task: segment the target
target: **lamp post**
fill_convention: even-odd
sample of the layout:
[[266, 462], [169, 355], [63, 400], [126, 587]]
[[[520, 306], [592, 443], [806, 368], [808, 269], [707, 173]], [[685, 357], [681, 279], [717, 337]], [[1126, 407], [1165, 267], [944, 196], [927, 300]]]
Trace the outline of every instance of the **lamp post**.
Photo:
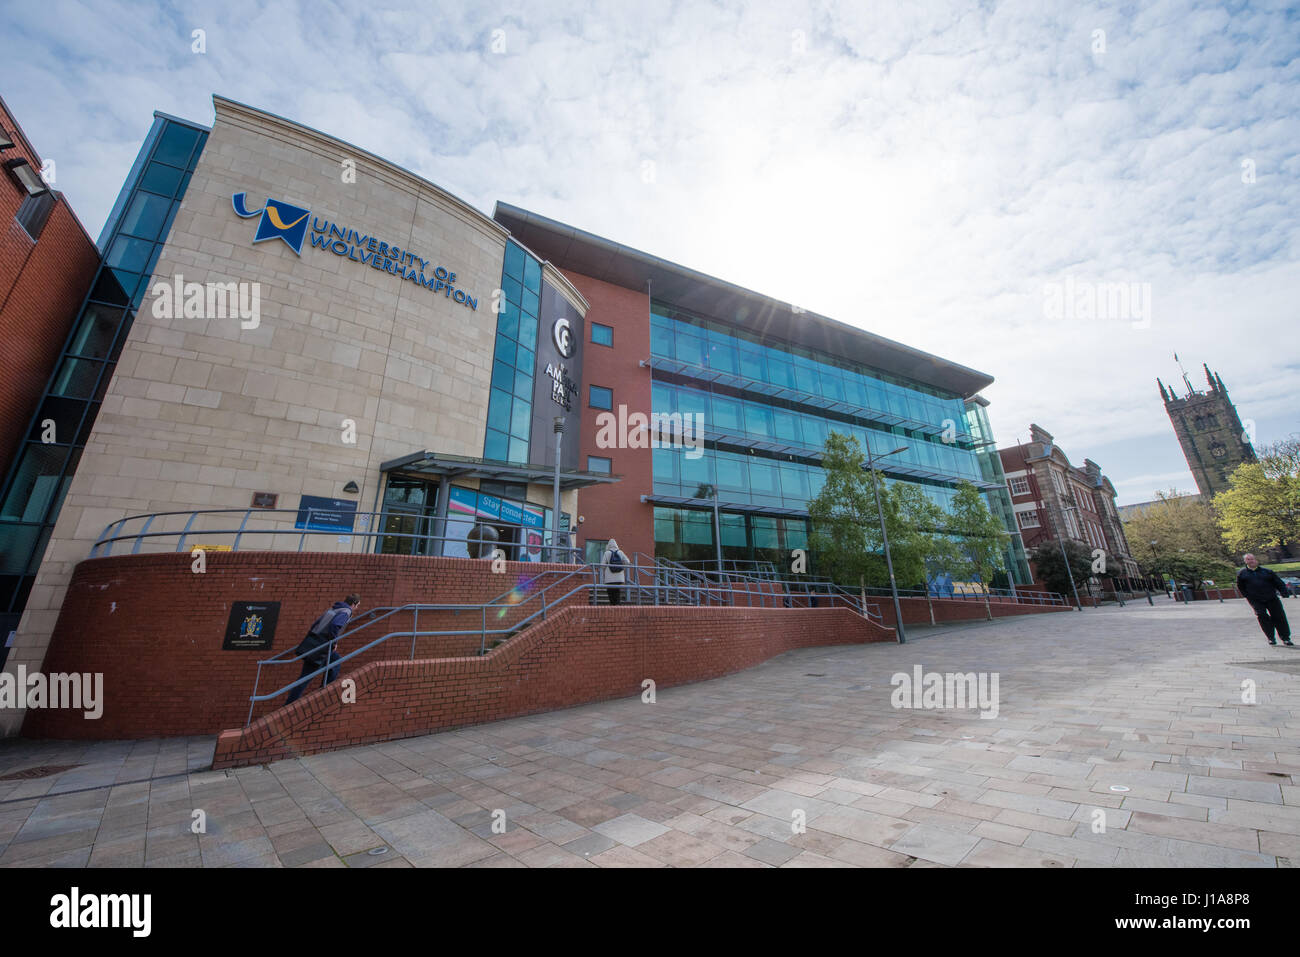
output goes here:
[[878, 456], [872, 456], [869, 436], [864, 436], [867, 455], [867, 467], [871, 474], [874, 496], [876, 500], [882, 536], [882, 543], [888, 570], [893, 604], [895, 610], [898, 641], [902, 645], [906, 640], [903, 620], [889, 546], [878, 481], [874, 467], [876, 460], [908, 450], [905, 445]]
[[715, 552], [718, 576], [722, 575], [722, 557], [720, 533], [720, 522], [718, 492], [717, 484], [705, 484], [700, 487], [700, 492], [711, 497], [713, 505]]
[[[1056, 526], [1058, 544], [1067, 573], [1075, 600], [1076, 606], [1079, 610], [1082, 610], [1082, 605], [1078, 595], [1077, 588], [1067, 554], [1064, 548], [1061, 527], [1064, 523], [1063, 519], [1058, 522], [1053, 515], [1053, 522]], [[1060, 509], [1063, 517], [1066, 506], [1057, 504]], [[1048, 514], [1052, 514], [1049, 509]]]
[[564, 418], [560, 416], [555, 416], [553, 422], [555, 438], [555, 457], [553, 479], [553, 519], [554, 523], [551, 544], [551, 561], [556, 562], [561, 560], [561, 553], [559, 547], [561, 505], [560, 490], [560, 476], [562, 441], [564, 429]]

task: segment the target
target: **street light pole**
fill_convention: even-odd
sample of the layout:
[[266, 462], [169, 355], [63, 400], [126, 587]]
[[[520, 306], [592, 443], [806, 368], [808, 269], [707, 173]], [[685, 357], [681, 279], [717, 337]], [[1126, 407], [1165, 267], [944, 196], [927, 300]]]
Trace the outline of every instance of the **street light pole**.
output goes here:
[[561, 505], [560, 490], [560, 477], [562, 438], [564, 430], [564, 418], [560, 416], [555, 416], [553, 425], [555, 437], [555, 457], [553, 481], [553, 525], [551, 561], [556, 562], [561, 561], [559, 546]]
[[877, 505], [881, 531], [883, 548], [888, 570], [893, 604], [895, 609], [898, 643], [906, 643], [904, 624], [888, 540], [879, 486], [874, 467], [874, 460], [905, 451], [907, 447], [901, 447], [878, 457], [873, 457], [871, 450], [869, 437], [864, 436], [867, 455], [867, 465], [872, 477], [873, 490]]
[[[1063, 545], [1063, 538], [1061, 532], [1061, 527], [1064, 523], [1063, 518], [1058, 522], [1053, 515], [1053, 522], [1056, 526], [1058, 545], [1060, 549], [1075, 600], [1077, 609], [1082, 610], [1081, 602], [1078, 595], [1077, 588], [1072, 572], [1068, 557]], [[1057, 505], [1064, 515], [1064, 506]], [[1051, 514], [1050, 509], [1048, 514]]]

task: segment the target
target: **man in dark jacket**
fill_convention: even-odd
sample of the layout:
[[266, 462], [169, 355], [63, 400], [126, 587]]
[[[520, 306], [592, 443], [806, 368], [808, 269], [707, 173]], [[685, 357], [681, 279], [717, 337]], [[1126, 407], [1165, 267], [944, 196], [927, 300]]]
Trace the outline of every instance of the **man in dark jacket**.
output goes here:
[[1270, 645], [1276, 645], [1274, 637], [1275, 630], [1286, 646], [1294, 647], [1290, 637], [1290, 627], [1278, 596], [1289, 597], [1289, 591], [1287, 586], [1276, 573], [1260, 565], [1253, 554], [1243, 555], [1246, 566], [1239, 571], [1237, 577], [1237, 588], [1250, 604]]
[[[316, 654], [309, 654], [303, 660], [302, 672], [299, 681], [290, 692], [286, 704], [294, 702], [304, 692], [308, 675], [327, 664], [324, 652], [328, 651], [328, 663], [340, 661], [340, 656], [333, 649], [333, 643], [360, 604], [360, 597], [353, 594], [337, 602], [317, 619], [304, 638], [294, 650], [297, 655], [317, 650]], [[335, 666], [326, 673], [322, 687], [337, 679], [340, 668]]]

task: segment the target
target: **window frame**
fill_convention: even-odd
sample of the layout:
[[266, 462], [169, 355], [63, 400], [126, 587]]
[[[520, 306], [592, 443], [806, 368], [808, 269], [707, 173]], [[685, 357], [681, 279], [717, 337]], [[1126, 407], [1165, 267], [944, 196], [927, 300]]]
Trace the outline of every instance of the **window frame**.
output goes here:
[[[589, 322], [590, 330], [590, 339], [591, 343], [609, 348], [613, 348], [613, 327], [594, 322]], [[596, 338], [596, 329], [605, 330], [608, 334], [609, 342], [603, 342]]]
[[[588, 403], [588, 407], [604, 411], [613, 411], [613, 392], [612, 388], [589, 383]], [[609, 405], [605, 406], [596, 404], [594, 400], [596, 389], [601, 390], [609, 395]]]

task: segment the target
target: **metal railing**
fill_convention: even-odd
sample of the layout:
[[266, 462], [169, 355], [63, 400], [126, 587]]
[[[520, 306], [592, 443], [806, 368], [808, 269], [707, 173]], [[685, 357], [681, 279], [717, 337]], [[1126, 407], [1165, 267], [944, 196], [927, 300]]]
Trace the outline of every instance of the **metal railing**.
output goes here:
[[[91, 549], [90, 558], [111, 556], [115, 543], [131, 543], [130, 554], [139, 554], [145, 544], [167, 545], [167, 540], [175, 538], [174, 548], [150, 549], [180, 552], [201, 548], [224, 550], [228, 546], [209, 543], [208, 538], [228, 538], [230, 551], [239, 551], [249, 537], [258, 549], [304, 551], [309, 537], [318, 536], [364, 540], [366, 550], [373, 550], [375, 539], [392, 539], [412, 542], [411, 551], [398, 554], [420, 554], [419, 547], [440, 555], [446, 543], [465, 545], [468, 535], [388, 531], [375, 527], [387, 518], [410, 518], [433, 527], [440, 520], [433, 516], [393, 511], [367, 512], [347, 512], [353, 526], [313, 526], [314, 521], [339, 511], [326, 509], [285, 509], [238, 508], [148, 513], [128, 516], [107, 525]], [[529, 532], [548, 538], [552, 530], [508, 521], [450, 514], [445, 522], [463, 525], [471, 522], [518, 531], [521, 542]], [[543, 542], [539, 547], [542, 562], [586, 565], [583, 550], [569, 545], [553, 546]], [[508, 560], [512, 560], [527, 547], [519, 543], [494, 543], [484, 538], [482, 545], [490, 550], [498, 546]], [[257, 543], [257, 536], [277, 536], [268, 544]], [[217, 527], [207, 527], [208, 517], [216, 516]], [[286, 528], [289, 515], [294, 524]], [[362, 529], [355, 528], [361, 518]]]
[[[275, 699], [301, 685], [308, 689], [312, 682], [381, 644], [396, 638], [411, 638], [409, 660], [414, 660], [418, 638], [479, 636], [479, 655], [486, 654], [488, 639], [504, 640], [546, 617], [559, 606], [585, 593], [590, 604], [596, 604], [600, 591], [612, 586], [600, 581], [600, 565], [576, 567], [521, 599], [517, 586], [482, 604], [418, 603], [371, 609], [349, 622], [353, 626], [327, 642], [302, 654], [290, 649], [259, 661], [246, 724], [251, 724], [257, 703]], [[672, 563], [639, 561], [646, 557], [635, 552], [632, 563], [623, 566], [625, 577], [632, 576], [621, 587], [633, 589], [641, 604], [740, 607], [739, 597], [749, 604], [758, 596], [763, 607], [776, 607], [783, 595], [755, 591], [752, 587], [758, 579], [743, 578], [737, 582], [710, 582], [701, 574], [672, 567]], [[264, 667], [295, 664], [319, 655], [326, 663], [265, 694], [260, 691]], [[385, 632], [336, 660], [330, 660], [337, 644], [404, 613], [412, 614], [412, 627]], [[423, 612], [478, 613], [478, 628], [421, 630], [418, 616]], [[837, 601], [874, 623], [882, 622], [877, 607], [836, 595]], [[528, 612], [501, 627], [489, 627], [497, 612]]]

